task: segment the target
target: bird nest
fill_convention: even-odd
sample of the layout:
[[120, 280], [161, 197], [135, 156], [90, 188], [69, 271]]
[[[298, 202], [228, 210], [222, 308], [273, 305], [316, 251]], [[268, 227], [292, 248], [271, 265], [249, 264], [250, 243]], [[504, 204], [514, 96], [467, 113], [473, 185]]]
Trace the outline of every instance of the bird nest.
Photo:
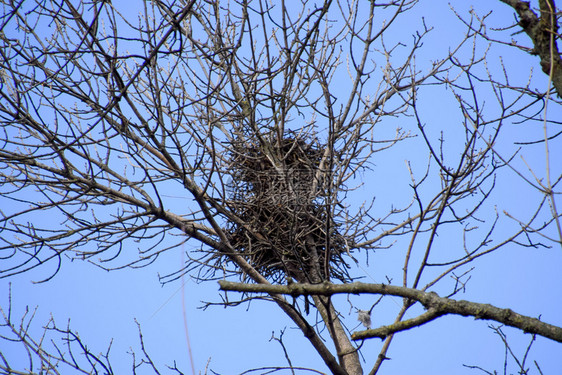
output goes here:
[[330, 193], [327, 174], [319, 169], [325, 147], [314, 140], [293, 135], [288, 135], [279, 141], [234, 144], [229, 159], [229, 172], [232, 177], [229, 200], [231, 208], [242, 221], [238, 223], [232, 223], [227, 229], [229, 240], [236, 251], [244, 256], [254, 268], [274, 282], [283, 282], [288, 275], [300, 282], [319, 282], [327, 279], [327, 272], [330, 277], [343, 281], [349, 280], [346, 264], [342, 257], [346, 251], [346, 239], [340, 232], [340, 227], [332, 217], [328, 198]]

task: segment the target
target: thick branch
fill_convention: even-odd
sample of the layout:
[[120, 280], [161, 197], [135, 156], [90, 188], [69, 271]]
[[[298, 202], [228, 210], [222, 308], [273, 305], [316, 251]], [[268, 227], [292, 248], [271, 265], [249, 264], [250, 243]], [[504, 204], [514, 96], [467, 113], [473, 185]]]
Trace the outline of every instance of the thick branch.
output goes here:
[[487, 304], [439, 297], [436, 293], [409, 288], [382, 284], [368, 284], [359, 282], [346, 284], [333, 284], [329, 283], [315, 284], [309, 284], [295, 283], [287, 285], [261, 285], [238, 283], [219, 280], [220, 290], [252, 293], [288, 294], [295, 297], [302, 295], [321, 295], [328, 296], [336, 294], [361, 294], [366, 293], [398, 296], [420, 302], [429, 311], [416, 318], [381, 328], [354, 333], [351, 338], [356, 340], [374, 337], [384, 337], [392, 333], [419, 326], [443, 315], [451, 314], [465, 316], [472, 316], [477, 319], [493, 320], [508, 326], [518, 328], [527, 333], [536, 334], [562, 343], [562, 328], [541, 321], [535, 318], [524, 316], [507, 309], [500, 308]]
[[558, 94], [562, 99], [562, 60], [556, 42], [558, 28], [555, 11], [555, 4], [553, 0], [539, 0], [540, 12], [540, 17], [531, 10], [529, 2], [517, 0], [500, 0], [515, 9], [519, 17], [519, 24], [531, 39], [534, 46], [533, 53], [539, 56], [541, 60], [540, 64], [544, 73], [548, 75], [552, 74], [552, 82]]

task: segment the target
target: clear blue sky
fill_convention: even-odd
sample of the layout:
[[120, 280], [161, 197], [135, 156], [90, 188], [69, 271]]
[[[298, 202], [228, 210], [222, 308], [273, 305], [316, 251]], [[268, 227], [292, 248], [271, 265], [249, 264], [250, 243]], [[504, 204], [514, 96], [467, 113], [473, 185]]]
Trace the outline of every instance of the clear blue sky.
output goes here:
[[[186, 318], [196, 373], [204, 372], [209, 360], [209, 368], [220, 374], [235, 374], [259, 366], [286, 366], [281, 345], [270, 338], [284, 330], [284, 339], [293, 364], [328, 371], [304, 337], [274, 304], [261, 301], [226, 309], [216, 306], [201, 310], [202, 301], [221, 302], [215, 281], [198, 284], [188, 279], [161, 286], [157, 277], [180, 268], [183, 259], [181, 253], [197, 247], [197, 243], [189, 242], [182, 247], [170, 250], [149, 267], [108, 272], [84, 262], [66, 260], [57, 276], [45, 284], [33, 284], [52, 271], [52, 265], [0, 282], [0, 306], [7, 307], [8, 282], [12, 283], [12, 312], [16, 322], [23, 314], [26, 306], [38, 309], [30, 332], [39, 335], [51, 315], [62, 328], [70, 318], [71, 329], [78, 332], [90, 349], [103, 353], [113, 338], [111, 359], [116, 373], [129, 373], [132, 359], [128, 351], [140, 352], [137, 328], [134, 319], [141, 324], [147, 351], [161, 368], [174, 362], [187, 374], [191, 373], [184, 323]], [[562, 327], [562, 288], [562, 248], [530, 249], [510, 245], [496, 253], [477, 262], [466, 292], [456, 297], [515, 310]], [[389, 352], [390, 360], [383, 365], [381, 374], [479, 374], [461, 365], [476, 365], [486, 369], [502, 371], [504, 350], [501, 340], [487, 327], [490, 322], [458, 317], [447, 317], [399, 335], [394, 341]], [[419, 153], [422, 139], [418, 138], [375, 156], [373, 170], [360, 178], [364, 185], [352, 198], [356, 204], [364, 193], [377, 196], [375, 215], [381, 215], [391, 206], [404, 204], [410, 197], [410, 176], [403, 160], [408, 159], [417, 167], [427, 163], [427, 155]], [[462, 37], [464, 28], [444, 0], [420, 3], [404, 20], [395, 25], [388, 37], [389, 44], [395, 39], [410, 43], [414, 27], [420, 28], [422, 15], [427, 25], [434, 27], [421, 54], [416, 57], [420, 69], [426, 68], [435, 55], [442, 56]], [[539, 196], [526, 186], [516, 174], [504, 169], [497, 181], [497, 191], [482, 213], [491, 217], [496, 209], [503, 216], [503, 209], [514, 215], [528, 215]], [[454, 139], [461, 117], [451, 93], [428, 87], [420, 91], [423, 121], [431, 126], [436, 138], [441, 130]], [[510, 78], [522, 85], [527, 79], [530, 68], [534, 69], [534, 85], [543, 88], [546, 82], [537, 59], [513, 48], [495, 46], [490, 55], [490, 71], [500, 73], [500, 55], [510, 72]], [[360, 271], [366, 282], [384, 282], [386, 275], [400, 281], [405, 241], [399, 241], [393, 248], [374, 252]], [[513, 19], [512, 10], [499, 1], [452, 1], [455, 10], [468, 19], [469, 3], [478, 15], [484, 15], [492, 10], [488, 23], [492, 26], [508, 26]], [[544, 374], [557, 374], [562, 367], [562, 346], [538, 337], [530, 356], [539, 363]], [[390, 323], [402, 303], [399, 299], [386, 298], [373, 317], [374, 326]], [[542, 127], [522, 124], [509, 126], [506, 138], [518, 141], [541, 138]], [[544, 176], [544, 146], [524, 150], [525, 160], [540, 176]], [[335, 298], [349, 328], [357, 327], [356, 313], [343, 295]], [[518, 355], [523, 353], [531, 337], [512, 329], [504, 328]], [[391, 132], [398, 126], [415, 130], [413, 118], [400, 117], [383, 121], [381, 132]], [[362, 351], [368, 369], [372, 366], [380, 349], [380, 339], [366, 341]], [[560, 175], [562, 145], [559, 137], [552, 145], [552, 162], [555, 176]], [[437, 247], [459, 246], [458, 233], [444, 233], [438, 240]], [[13, 345], [0, 348], [5, 357], [26, 359], [25, 353]], [[353, 296], [353, 307], [369, 308], [375, 296]], [[494, 99], [486, 90], [482, 101], [493, 113]], [[513, 164], [528, 177], [533, 178], [519, 157]], [[135, 2], [125, 10], [133, 16], [143, 4]], [[552, 106], [549, 116], [562, 118], [561, 108]], [[507, 142], [498, 146], [508, 154], [516, 148]], [[453, 155], [460, 150], [454, 142], [447, 152]], [[347, 80], [344, 68], [337, 79]], [[412, 317], [421, 309], [411, 309], [408, 317]], [[507, 232], [513, 228], [513, 223], [501, 228]], [[518, 35], [519, 40], [529, 44], [524, 35]], [[487, 46], [483, 43], [477, 47], [480, 51]]]

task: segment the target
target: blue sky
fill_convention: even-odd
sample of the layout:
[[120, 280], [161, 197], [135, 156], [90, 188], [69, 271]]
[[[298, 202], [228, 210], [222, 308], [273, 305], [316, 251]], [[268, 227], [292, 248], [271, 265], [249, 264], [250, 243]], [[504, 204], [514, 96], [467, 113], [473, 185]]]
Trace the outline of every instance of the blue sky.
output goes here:
[[[216, 305], [202, 310], [203, 301], [221, 302], [216, 281], [196, 283], [189, 277], [161, 286], [158, 277], [180, 268], [184, 259], [181, 252], [191, 252], [199, 247], [194, 241], [166, 251], [149, 267], [108, 272], [86, 262], [65, 260], [59, 273], [47, 283], [32, 283], [51, 274], [54, 264], [0, 281], [0, 307], [7, 308], [8, 283], [11, 283], [13, 320], [18, 321], [27, 307], [38, 308], [29, 332], [38, 336], [52, 315], [59, 326], [70, 326], [94, 352], [104, 353], [112, 339], [111, 359], [115, 373], [129, 373], [131, 366], [130, 350], [140, 353], [136, 320], [140, 323], [147, 351], [160, 368], [174, 363], [186, 373], [192, 373], [186, 340], [190, 340], [196, 373], [204, 372], [207, 367], [220, 374], [236, 374], [252, 368], [286, 365], [282, 348], [271, 336], [279, 337], [281, 331], [293, 365], [328, 371], [304, 337], [274, 304], [259, 300], [226, 309]], [[562, 248], [523, 248], [510, 244], [497, 252], [476, 261], [465, 293], [459, 294], [456, 298], [493, 304], [561, 326], [562, 275], [559, 271], [562, 260]], [[488, 370], [502, 371], [504, 350], [501, 340], [488, 326], [491, 322], [449, 316], [396, 336], [389, 352], [390, 360], [383, 365], [381, 374], [474, 374], [479, 372], [461, 365], [476, 365]], [[350, 196], [351, 204], [359, 204], [365, 195], [376, 195], [373, 216], [381, 216], [391, 207], [401, 207], [411, 199], [410, 176], [405, 160], [409, 160], [420, 179], [428, 157], [419, 136], [373, 156], [372, 170], [364, 173], [357, 182], [363, 185]], [[390, 44], [400, 40], [409, 43], [415, 27], [420, 28], [422, 15], [427, 25], [435, 27], [415, 61], [420, 69], [426, 69], [435, 55], [442, 56], [463, 37], [464, 27], [445, 1], [434, 1], [428, 6], [422, 2], [391, 30], [385, 42]], [[452, 92], [439, 87], [426, 86], [419, 91], [420, 116], [435, 140], [442, 130], [449, 140], [444, 151], [453, 164], [464, 141], [460, 132], [462, 119]], [[541, 196], [512, 171], [504, 167], [498, 175], [496, 191], [480, 215], [488, 221], [497, 211], [502, 218], [499, 238], [517, 228], [517, 223], [506, 218], [504, 211], [515, 217], [527, 217]], [[513, 84], [524, 84], [533, 68], [533, 87], [545, 87], [547, 83], [536, 58], [510, 47], [494, 46], [490, 51], [488, 68], [495, 74], [501, 73], [500, 58], [505, 62]], [[367, 282], [384, 282], [388, 277], [400, 283], [405, 249], [408, 238], [400, 239], [390, 248], [369, 253], [369, 263], [356, 270]], [[454, 2], [450, 4], [466, 18], [471, 5], [480, 16], [492, 11], [487, 22], [492, 26], [508, 26], [513, 19], [511, 9], [497, 1]], [[512, 143], [543, 137], [541, 123], [508, 124], [497, 152], [509, 155], [519, 147]], [[531, 358], [538, 362], [544, 374], [555, 374], [562, 366], [559, 344], [538, 337], [531, 351]], [[540, 178], [544, 178], [544, 145], [524, 147], [512, 165], [532, 181], [526, 162]], [[355, 308], [369, 308], [377, 296], [359, 296], [339, 296], [334, 298], [348, 328], [358, 329]], [[373, 313], [373, 326], [391, 323], [402, 303], [401, 299], [386, 297]], [[416, 131], [412, 117], [386, 118], [376, 130], [382, 135], [392, 133], [398, 126]], [[462, 251], [457, 229], [440, 234], [435, 245], [446, 255], [448, 247], [453, 251]], [[523, 354], [531, 337], [509, 328], [503, 328], [518, 355]], [[372, 366], [380, 349], [380, 339], [366, 341], [362, 350], [366, 372]], [[562, 165], [562, 146], [559, 138], [551, 143], [552, 175], [559, 176]], [[482, 104], [487, 107], [486, 117], [495, 115], [495, 100], [491, 91], [482, 85]], [[2, 355], [25, 362], [26, 354], [14, 344], [1, 348]], [[550, 118], [562, 118], [562, 110], [551, 103]], [[448, 280], [438, 285], [437, 291], [448, 291], [454, 280]], [[346, 78], [344, 68], [335, 79], [345, 89]], [[430, 183], [428, 191], [422, 190], [422, 199], [430, 199], [434, 186]], [[142, 5], [123, 9], [133, 18]], [[410, 309], [406, 317], [413, 317], [423, 309]], [[480, 53], [488, 47], [481, 41], [476, 50]], [[515, 37], [529, 45], [525, 36], [520, 34]], [[184, 318], [188, 325], [189, 339], [185, 335]], [[181, 200], [181, 196], [171, 196], [170, 202]], [[546, 209], [542, 214], [538, 221], [548, 217]], [[471, 53], [471, 46], [467, 46], [463, 54]], [[393, 59], [401, 57], [399, 49]], [[357, 259], [365, 260], [362, 252]]]

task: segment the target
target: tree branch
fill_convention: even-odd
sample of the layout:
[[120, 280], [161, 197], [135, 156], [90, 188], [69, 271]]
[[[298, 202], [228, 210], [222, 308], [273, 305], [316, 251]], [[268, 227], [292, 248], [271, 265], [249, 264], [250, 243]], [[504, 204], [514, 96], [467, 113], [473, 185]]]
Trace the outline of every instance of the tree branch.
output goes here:
[[538, 55], [541, 59], [540, 64], [544, 73], [548, 75], [552, 75], [552, 82], [560, 98], [562, 98], [562, 60], [556, 42], [558, 35], [558, 26], [555, 11], [556, 8], [553, 0], [539, 0], [540, 13], [540, 17], [534, 12], [530, 8], [529, 2], [518, 0], [500, 0], [504, 3], [512, 7], [517, 13], [519, 17], [519, 24], [532, 41], [534, 48], [532, 53]]
[[368, 284], [359, 282], [346, 284], [333, 284], [329, 283], [315, 284], [294, 283], [287, 285], [259, 285], [224, 281], [219, 281], [221, 291], [236, 291], [250, 293], [289, 294], [294, 297], [305, 295], [319, 295], [330, 296], [336, 294], [377, 294], [398, 296], [420, 302], [428, 311], [416, 318], [375, 329], [353, 333], [352, 339], [357, 340], [374, 337], [379, 337], [383, 338], [392, 333], [419, 326], [443, 315], [451, 314], [465, 316], [472, 316], [476, 319], [492, 320], [506, 325], [520, 329], [526, 333], [536, 334], [562, 343], [562, 328], [541, 321], [535, 318], [525, 316], [514, 312], [510, 309], [504, 309], [486, 304], [440, 297], [435, 292], [427, 292], [410, 288], [381, 284]]

